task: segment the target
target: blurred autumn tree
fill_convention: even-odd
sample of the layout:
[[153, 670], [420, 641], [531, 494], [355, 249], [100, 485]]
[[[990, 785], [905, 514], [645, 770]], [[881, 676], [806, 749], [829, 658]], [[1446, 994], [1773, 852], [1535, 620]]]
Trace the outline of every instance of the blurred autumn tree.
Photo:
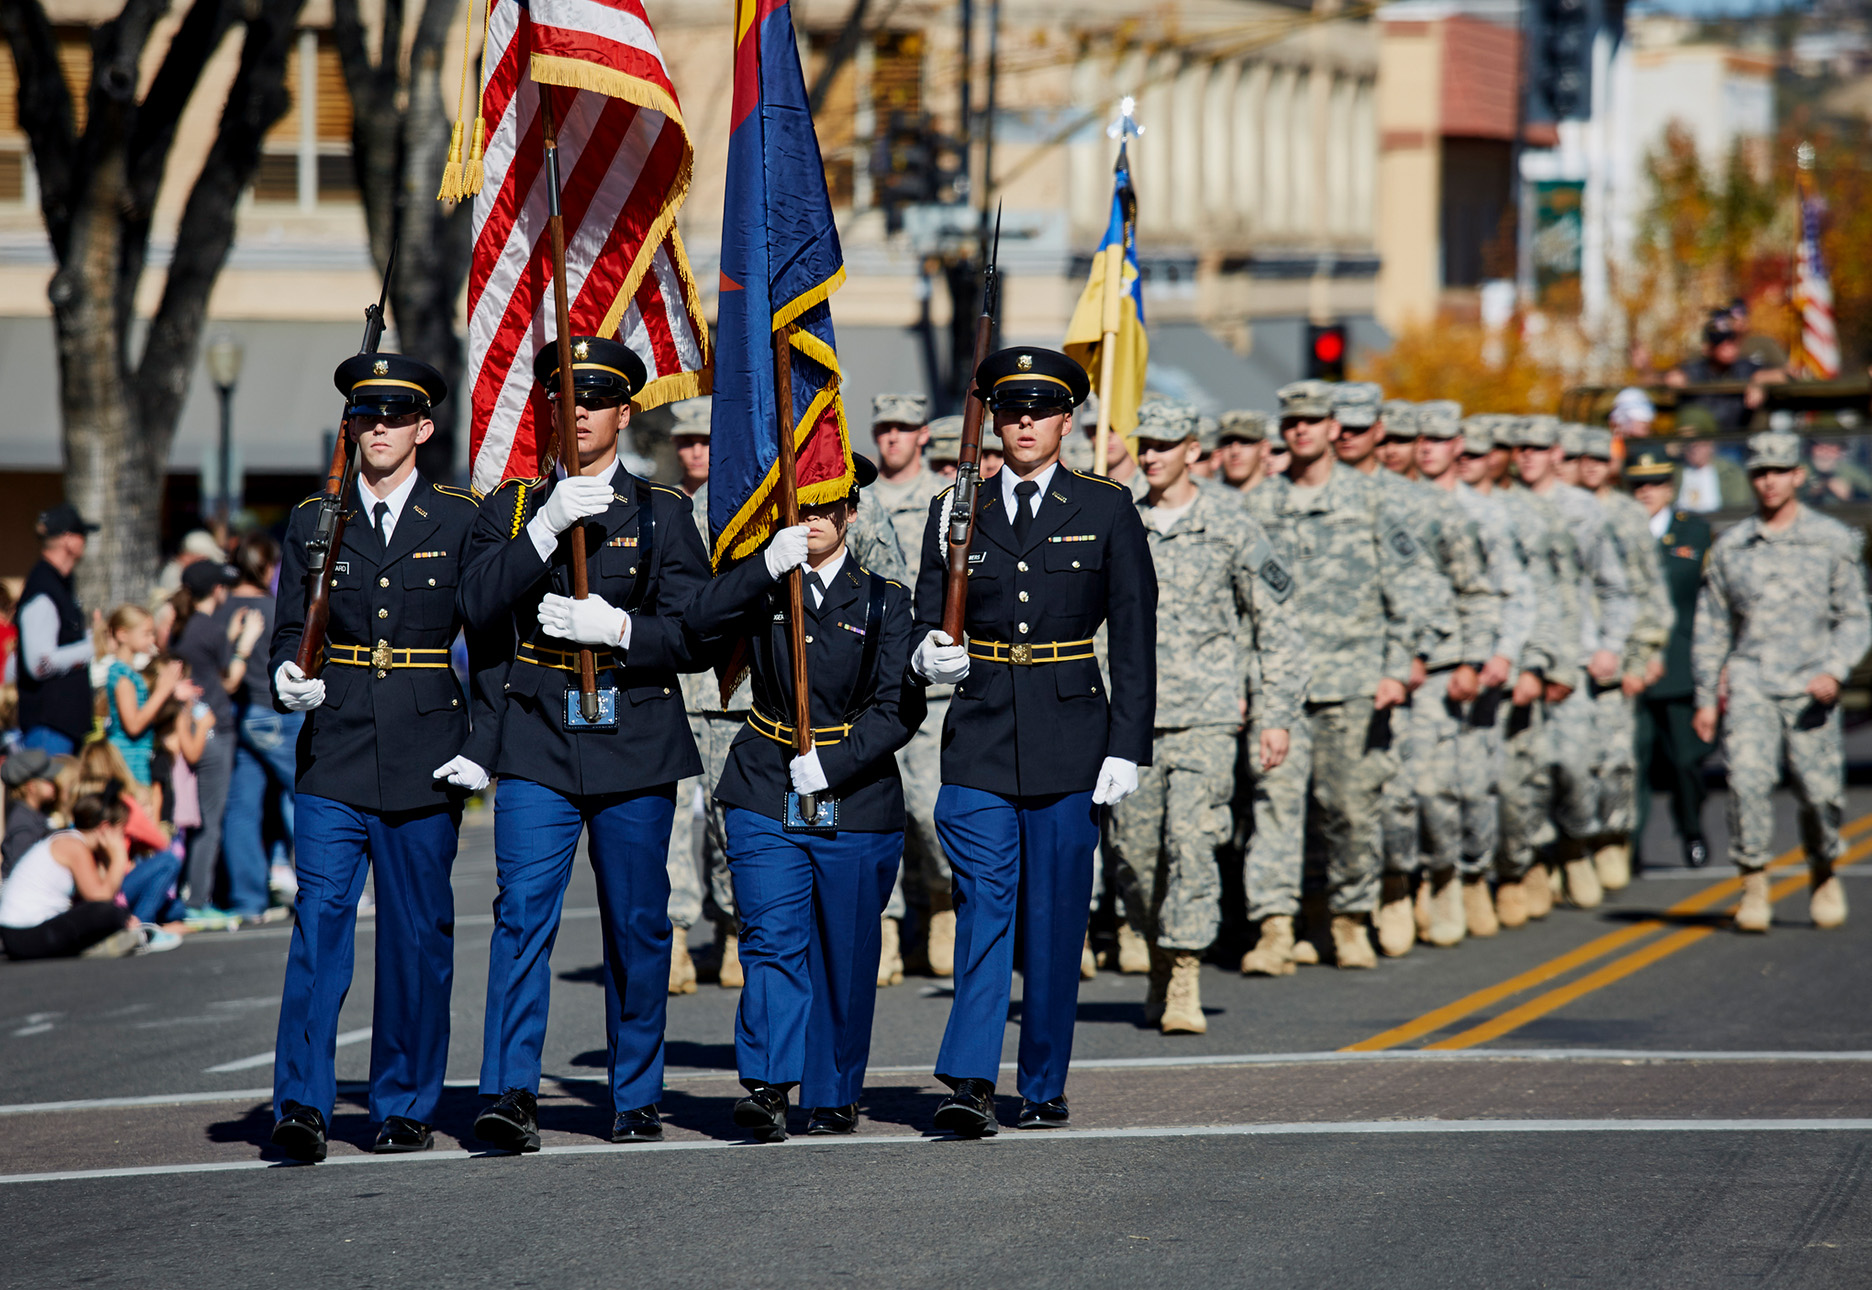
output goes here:
[[1478, 323], [1445, 319], [1405, 326], [1388, 352], [1363, 352], [1355, 357], [1353, 379], [1373, 381], [1383, 386], [1387, 397], [1409, 400], [1454, 399], [1468, 412], [1523, 413], [1555, 409], [1568, 378], [1557, 365], [1539, 360], [1523, 337], [1522, 318], [1517, 316], [1500, 333], [1493, 333]]

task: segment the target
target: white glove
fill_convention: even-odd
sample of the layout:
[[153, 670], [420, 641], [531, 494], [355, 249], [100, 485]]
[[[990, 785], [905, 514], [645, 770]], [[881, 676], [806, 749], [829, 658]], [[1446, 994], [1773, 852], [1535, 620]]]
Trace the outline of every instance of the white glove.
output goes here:
[[829, 786], [816, 749], [803, 755], [792, 758], [789, 764], [790, 780], [795, 791], [806, 794], [819, 793]]
[[489, 773], [475, 762], [463, 756], [457, 755], [432, 773], [432, 778], [445, 780], [472, 793], [484, 789], [490, 781]]
[[954, 684], [966, 678], [970, 670], [970, 661], [965, 645], [955, 644], [945, 632], [933, 629], [913, 653], [912, 665], [917, 672], [934, 684]]
[[630, 623], [628, 614], [595, 595], [581, 600], [550, 593], [543, 597], [538, 612], [538, 620], [542, 629], [552, 636], [582, 644], [615, 648], [628, 645]]
[[275, 674], [275, 685], [282, 704], [290, 711], [303, 713], [319, 707], [325, 701], [326, 689], [323, 679], [308, 678], [295, 662], [289, 660], [281, 664]]
[[1116, 805], [1136, 790], [1139, 784], [1137, 763], [1128, 760], [1109, 756], [1103, 761], [1093, 795], [1093, 804], [1111, 806]]
[[805, 567], [808, 561], [808, 528], [802, 525], [778, 530], [764, 552], [765, 565], [771, 577], [778, 580], [794, 569]]
[[556, 483], [537, 518], [556, 535], [572, 527], [581, 520], [602, 514], [610, 507], [614, 496], [610, 481], [588, 476], [569, 476]]

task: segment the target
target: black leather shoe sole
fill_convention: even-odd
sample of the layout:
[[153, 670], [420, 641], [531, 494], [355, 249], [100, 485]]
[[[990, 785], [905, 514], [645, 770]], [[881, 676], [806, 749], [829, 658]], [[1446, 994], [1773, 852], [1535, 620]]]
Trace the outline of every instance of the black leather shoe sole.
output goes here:
[[758, 1141], [766, 1143], [784, 1142], [788, 1136], [783, 1111], [779, 1118], [751, 1099], [743, 1099], [735, 1104], [732, 1114], [733, 1123]]
[[276, 1124], [271, 1135], [271, 1142], [291, 1158], [302, 1163], [322, 1163], [327, 1158], [327, 1143], [324, 1137], [312, 1126], [301, 1121], [285, 1120]]
[[660, 1142], [664, 1137], [662, 1125], [658, 1123], [653, 1125], [641, 1124], [634, 1124], [622, 1126], [614, 1125], [610, 1138], [611, 1143], [637, 1143]]
[[1050, 1117], [1023, 1110], [1016, 1126], [1021, 1130], [1044, 1129], [1062, 1129], [1070, 1127], [1069, 1117]]
[[537, 1152], [540, 1148], [540, 1138], [537, 1131], [498, 1115], [485, 1113], [475, 1120], [474, 1134], [477, 1139], [501, 1150], [516, 1154]]
[[946, 1103], [938, 1108], [934, 1121], [935, 1127], [938, 1131], [950, 1133], [963, 1138], [979, 1138], [997, 1135], [999, 1126], [995, 1119], [961, 1103]]
[[806, 1131], [808, 1136], [826, 1136], [849, 1135], [855, 1132], [857, 1121], [856, 1114], [848, 1114], [841, 1109], [816, 1110], [809, 1119]]
[[433, 1132], [426, 1129], [418, 1136], [403, 1131], [393, 1136], [388, 1133], [380, 1133], [372, 1149], [375, 1154], [398, 1154], [419, 1152], [429, 1150], [433, 1147], [434, 1137]]

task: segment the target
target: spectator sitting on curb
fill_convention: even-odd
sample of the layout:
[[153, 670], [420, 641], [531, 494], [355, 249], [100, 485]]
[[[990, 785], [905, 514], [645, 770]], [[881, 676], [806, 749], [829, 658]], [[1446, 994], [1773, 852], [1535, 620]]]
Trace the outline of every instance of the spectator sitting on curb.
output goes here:
[[0, 766], [0, 781], [7, 790], [4, 841], [0, 843], [0, 880], [8, 876], [21, 857], [34, 845], [53, 831], [48, 812], [57, 804], [58, 794], [51, 757], [43, 749], [29, 748], [11, 754]]
[[121, 784], [81, 797], [73, 806], [73, 828], [49, 834], [26, 853], [0, 891], [0, 943], [15, 960], [75, 956], [114, 957], [172, 949], [182, 941], [178, 933], [142, 923], [119, 898], [132, 868], [126, 831], [130, 810]]

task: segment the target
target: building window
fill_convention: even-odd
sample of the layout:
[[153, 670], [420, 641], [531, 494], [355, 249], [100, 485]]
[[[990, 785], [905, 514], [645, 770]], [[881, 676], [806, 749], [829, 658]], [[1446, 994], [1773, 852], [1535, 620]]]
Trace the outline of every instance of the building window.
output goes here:
[[1504, 140], [1450, 137], [1442, 141], [1442, 178], [1441, 227], [1443, 285], [1447, 287], [1475, 287], [1488, 278], [1513, 277], [1513, 225], [1509, 204], [1513, 144]]
[[335, 45], [329, 33], [303, 30], [288, 69], [287, 86], [291, 107], [268, 133], [253, 187], [256, 202], [297, 205], [310, 210], [322, 202], [355, 202], [356, 184], [351, 159], [352, 108]]

